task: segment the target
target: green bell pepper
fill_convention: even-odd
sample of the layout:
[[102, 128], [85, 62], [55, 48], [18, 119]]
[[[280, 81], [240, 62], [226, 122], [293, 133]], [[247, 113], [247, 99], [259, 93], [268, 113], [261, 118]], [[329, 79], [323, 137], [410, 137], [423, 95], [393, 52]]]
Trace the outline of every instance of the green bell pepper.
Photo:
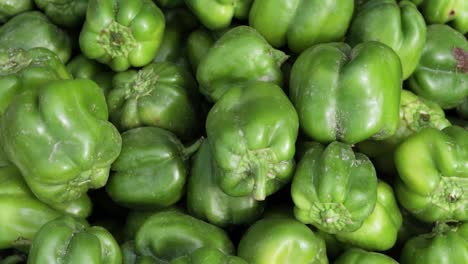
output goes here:
[[372, 252], [368, 252], [364, 250], [356, 248], [353, 248], [348, 250], [339, 257], [333, 264], [398, 264], [398, 262], [386, 255], [379, 253]]
[[212, 30], [217, 29], [225, 28], [229, 26], [233, 18], [243, 19], [247, 18], [250, 7], [252, 0], [184, 0], [187, 6], [198, 18], [201, 23], [207, 28]]
[[208, 247], [216, 249], [227, 255], [232, 255], [234, 252], [234, 247], [224, 230], [208, 223], [180, 212], [173, 211], [165, 211], [154, 214], [148, 218], [146, 220], [137, 232], [134, 244], [134, 251], [132, 257], [131, 250], [127, 249], [128, 261], [123, 264], [132, 263], [138, 264], [149, 263], [166, 263], [183, 256], [190, 255], [199, 248]]
[[4, 157], [0, 157], [0, 249], [12, 248], [14, 247], [27, 250], [36, 232], [46, 223], [60, 216], [61, 214], [47, 205], [39, 201], [31, 192], [24, 181], [18, 169], [4, 159]]
[[404, 246], [401, 253], [400, 264], [415, 264], [432, 263], [443, 264], [464, 263], [468, 263], [468, 223], [460, 223], [453, 226], [442, 223], [437, 224], [432, 233], [417, 236], [408, 241]]
[[228, 255], [215, 248], [203, 247], [194, 251], [191, 255], [187, 256], [180, 257], [170, 262], [170, 264], [208, 264], [206, 263], [213, 264], [247, 264], [247, 262], [241, 258], [236, 256]]
[[358, 146], [359, 150], [371, 158], [379, 172], [388, 174], [389, 175], [394, 175], [397, 173], [394, 165], [393, 155], [396, 147], [407, 138], [411, 135], [425, 127], [433, 127], [440, 130], [452, 124], [450, 122], [445, 116], [443, 109], [436, 103], [418, 96], [407, 90], [401, 90], [400, 111], [400, 121], [396, 133], [392, 136], [386, 139], [378, 141], [372, 141], [370, 140], [359, 143]]
[[38, 47], [46, 48], [54, 52], [64, 64], [70, 59], [71, 53], [71, 39], [67, 33], [52, 23], [43, 13], [36, 11], [28, 11], [15, 16], [0, 28], [0, 47], [3, 49], [22, 49], [27, 50]]
[[112, 88], [112, 81], [114, 73], [104, 65], [97, 62], [93, 60], [89, 59], [83, 55], [78, 55], [71, 60], [66, 66], [67, 69], [72, 76], [76, 79], [88, 79], [92, 80], [97, 83], [103, 91], [106, 96]]
[[9, 48], [11, 49], [0, 49], [0, 116], [5, 111], [15, 95], [26, 89], [33, 89], [53, 80], [66, 79], [72, 78], [59, 58], [50, 50], [43, 48], [33, 48], [28, 50]]
[[251, 82], [234, 86], [211, 108], [206, 120], [206, 129], [208, 140], [211, 146], [214, 161], [219, 170], [219, 186], [227, 194], [233, 196], [251, 196], [256, 200], [260, 201], [277, 191], [290, 181], [295, 167], [294, 157], [296, 140], [298, 135], [298, 119], [296, 111], [281, 88], [271, 83], [265, 82]]
[[196, 217], [222, 227], [231, 225], [248, 224], [259, 218], [263, 211], [264, 207], [264, 203], [256, 201], [252, 196], [236, 197], [230, 196], [223, 192], [221, 188], [218, 186], [219, 176], [218, 170], [213, 161], [211, 150], [208, 142], [204, 141], [193, 159], [193, 163], [188, 181], [187, 196], [187, 207], [190, 213]]
[[298, 53], [315, 44], [338, 41], [342, 40], [347, 30], [352, 18], [354, 9], [354, 0], [296, 0], [292, 1], [288, 0], [254, 0], [249, 15], [249, 25], [254, 28], [265, 37], [268, 42], [274, 47], [278, 48], [287, 45], [293, 52]]
[[402, 65], [403, 79], [407, 79], [416, 68], [422, 53], [426, 39], [426, 25], [423, 17], [414, 4], [409, 1], [402, 1], [398, 3], [396, 0], [374, 0], [368, 2], [359, 9], [352, 22], [347, 37], [347, 41], [352, 47], [360, 43], [370, 41], [378, 41], [387, 45], [393, 49], [399, 56]]
[[269, 82], [279, 85], [283, 84], [283, 77], [280, 67], [287, 58], [287, 55], [281, 51], [273, 48], [255, 29], [247, 26], [238, 26], [228, 31], [210, 48], [208, 52], [200, 62], [198, 67], [196, 76], [200, 86], [200, 91], [211, 101], [218, 101], [226, 91], [236, 83], [255, 80]]
[[40, 229], [34, 238], [28, 258], [28, 264], [70, 264], [75, 263], [102, 264], [122, 264], [122, 255], [119, 246], [111, 234], [104, 228], [97, 226], [90, 226], [84, 221], [74, 219], [68, 216], [63, 216], [47, 223]]
[[185, 53], [186, 39], [187, 35], [198, 26], [198, 21], [187, 9], [178, 8], [165, 11], [165, 17], [166, 25], [161, 45], [156, 56], [153, 60], [153, 62], [173, 62], [190, 69], [189, 63]]
[[332, 43], [320, 44], [310, 47], [301, 54], [293, 65], [290, 78], [290, 91], [289, 95], [298, 113], [301, 127], [305, 135], [316, 141], [327, 143], [336, 140], [352, 144], [368, 139], [380, 140], [392, 136], [397, 130], [399, 119], [399, 108], [401, 85], [401, 64], [397, 54], [389, 47], [378, 42], [371, 41], [359, 44], [352, 49], [346, 43]]
[[36, 6], [44, 12], [48, 16], [51, 21], [57, 25], [67, 27], [80, 27], [84, 21], [88, 4], [88, 0], [34, 0]]
[[155, 127], [142, 127], [126, 131], [122, 135], [122, 150], [117, 160], [113, 162], [111, 168], [114, 173], [110, 178], [106, 186], [106, 190], [113, 201], [122, 206], [133, 209], [151, 209], [165, 207], [172, 205], [179, 201], [184, 193], [186, 180], [189, 172], [189, 159], [192, 153], [196, 151], [200, 144], [200, 141], [195, 142], [192, 146], [185, 148], [176, 136], [172, 133], [166, 130]]
[[196, 30], [190, 33], [187, 38], [186, 50], [188, 59], [193, 72], [196, 74], [199, 65], [210, 49], [219, 38], [232, 28], [222, 29], [213, 31], [209, 31], [202, 27], [201, 27]]
[[395, 189], [398, 200], [402, 206], [422, 221], [429, 222], [452, 220], [468, 221], [468, 198], [467, 194], [468, 184], [468, 131], [458, 126], [450, 126], [441, 131], [434, 128], [425, 128], [414, 134], [398, 146], [395, 152], [395, 163], [399, 176]]
[[464, 99], [468, 96], [468, 63], [466, 63], [468, 52], [468, 41], [463, 35], [446, 25], [432, 25], [427, 27], [427, 40], [418, 66], [408, 82], [409, 87], [418, 95], [438, 103], [442, 108], [447, 109], [453, 108], [462, 103]]
[[189, 139], [197, 133], [200, 127], [198, 112], [198, 107], [199, 101], [196, 83], [192, 76], [182, 67], [170, 62], [163, 62], [161, 63], [152, 63], [139, 70], [129, 70], [115, 75], [113, 81], [113, 89], [107, 94], [107, 100], [110, 116], [110, 120], [121, 130], [127, 130], [133, 128], [144, 126], [154, 126], [166, 129], [174, 133], [183, 140]]
[[353, 232], [341, 232], [336, 234], [337, 239], [341, 242], [364, 249], [372, 251], [384, 251], [393, 247], [397, 240], [398, 232], [402, 224], [402, 216], [398, 207], [392, 188], [386, 183], [382, 181], [379, 181], [377, 187], [377, 201], [373, 211], [364, 221], [360, 228]]
[[32, 0], [17, 0], [13, 1], [9, 0], [0, 0], [0, 24], [4, 23], [10, 19], [12, 17], [20, 13], [33, 9], [34, 5]]
[[420, 7], [425, 18], [428, 24], [441, 24], [450, 23], [453, 28], [464, 34], [468, 33], [468, 6], [464, 0], [419, 0]]
[[334, 234], [341, 232], [352, 232], [358, 230], [373, 211], [377, 201], [377, 179], [376, 172], [370, 160], [363, 154], [354, 152], [350, 145], [338, 142], [334, 142], [326, 146], [316, 143], [307, 151], [299, 162], [294, 175], [291, 188], [291, 193], [295, 206], [294, 210], [295, 216], [301, 222], [313, 225], [319, 229]]
[[36, 89], [27, 90], [17, 95], [4, 114], [0, 124], [2, 144], [8, 159], [18, 167], [32, 191], [40, 200], [54, 207], [69, 203], [90, 204], [89, 198], [85, 193], [91, 188], [98, 188], [105, 185], [109, 174], [110, 165], [119, 155], [121, 148], [121, 138], [116, 128], [109, 122], [105, 98], [99, 87], [93, 81], [81, 79], [79, 80], [64, 80], [52, 81]]
[[326, 254], [325, 242], [318, 236], [307, 226], [294, 219], [285, 217], [273, 217], [260, 220], [251, 225], [248, 229], [242, 236], [238, 246], [238, 255], [243, 258], [250, 264], [272, 264], [295, 263], [328, 264], [328, 260]]
[[156, 55], [162, 40], [165, 27], [165, 22], [163, 12], [150, 0], [89, 0], [85, 23], [84, 24], [79, 37], [79, 42], [82, 53], [90, 59], [95, 59], [100, 62], [108, 65], [115, 71], [124, 71], [131, 67], [141, 67], [151, 62]]

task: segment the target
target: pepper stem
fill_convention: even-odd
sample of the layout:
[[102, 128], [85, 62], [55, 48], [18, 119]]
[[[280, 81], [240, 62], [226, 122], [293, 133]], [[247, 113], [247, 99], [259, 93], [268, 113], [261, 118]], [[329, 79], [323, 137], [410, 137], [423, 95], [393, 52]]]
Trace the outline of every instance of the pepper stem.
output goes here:
[[184, 159], [187, 159], [191, 157], [199, 148], [204, 140], [204, 137], [202, 136], [193, 143], [187, 147], [183, 149], [183, 155]]
[[258, 201], [262, 201], [265, 200], [266, 196], [267, 181], [268, 177], [267, 175], [268, 171], [268, 167], [262, 164], [256, 164], [254, 170], [253, 172], [255, 174], [253, 175], [255, 180], [253, 194], [254, 199]]

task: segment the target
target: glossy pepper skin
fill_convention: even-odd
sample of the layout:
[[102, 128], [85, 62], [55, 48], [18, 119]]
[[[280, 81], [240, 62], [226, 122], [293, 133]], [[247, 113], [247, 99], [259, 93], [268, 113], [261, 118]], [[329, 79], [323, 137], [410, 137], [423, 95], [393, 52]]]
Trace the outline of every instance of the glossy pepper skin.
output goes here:
[[210, 31], [202, 27], [201, 27], [196, 30], [192, 31], [187, 38], [186, 50], [188, 59], [193, 72], [196, 74], [199, 65], [210, 49], [219, 38], [231, 28], [222, 29], [213, 31]]
[[425, 234], [414, 237], [405, 244], [401, 252], [400, 264], [406, 264], [436, 263], [440, 264], [463, 263], [468, 263], [468, 223], [460, 223], [453, 226], [442, 223], [437, 224], [432, 233]]
[[111, 163], [117, 158], [121, 149], [121, 138], [116, 128], [109, 122], [105, 98], [99, 87], [93, 82], [89, 80], [59, 80], [50, 82], [36, 89], [27, 90], [16, 96], [1, 119], [1, 140], [8, 159], [18, 167], [32, 191], [40, 200], [55, 207], [69, 203], [90, 203], [86, 193], [91, 188], [99, 188], [106, 184]]
[[259, 218], [263, 211], [264, 203], [257, 201], [251, 196], [239, 197], [235, 197], [228, 195], [222, 191], [218, 184], [219, 172], [213, 160], [209, 143], [205, 140], [193, 159], [193, 163], [188, 181], [187, 196], [187, 206], [190, 213], [196, 217], [222, 227], [231, 225], [248, 224]]
[[353, 151], [350, 145], [334, 142], [325, 147], [318, 143], [314, 143], [304, 155], [299, 162], [294, 175], [291, 188], [291, 194], [295, 205], [294, 212], [297, 219], [306, 224], [311, 224], [321, 230], [334, 234], [341, 232], [352, 232], [358, 230], [373, 211], [377, 201], [377, 182], [376, 171], [367, 156]]
[[0, 0], [0, 24], [2, 24], [9, 20], [12, 17], [22, 12], [24, 12], [33, 9], [33, 1], [31, 0], [13, 0], [15, 1], [7, 0]]
[[187, 256], [180, 257], [170, 262], [170, 264], [229, 264], [247, 264], [247, 262], [241, 258], [236, 256], [227, 255], [219, 250], [214, 248], [207, 247], [203, 247], [194, 251], [191, 255]]
[[29, 189], [23, 179], [18, 169], [4, 159], [3, 153], [0, 153], [0, 211], [2, 212], [0, 215], [0, 249], [13, 248], [28, 248], [36, 232], [46, 223], [60, 216], [60, 213], [47, 205], [39, 201]]
[[315, 44], [324, 43], [342, 40], [349, 26], [354, 10], [354, 0], [296, 0], [292, 1], [288, 0], [254, 0], [249, 15], [249, 25], [257, 30], [274, 47], [279, 48], [287, 45], [293, 52], [298, 53]]
[[174, 211], [164, 211], [152, 215], [146, 220], [137, 232], [134, 245], [136, 250], [133, 258], [129, 258], [130, 261], [123, 263], [134, 263], [138, 264], [149, 263], [166, 263], [183, 256], [190, 255], [199, 248], [204, 247], [210, 247], [218, 250], [225, 254], [232, 255], [234, 252], [234, 247], [224, 230], [208, 223], [180, 212]]
[[461, 33], [464, 34], [468, 33], [468, 7], [465, 0], [418, 0], [420, 7], [425, 18], [428, 24], [441, 24], [450, 23], [450, 25]]
[[402, 224], [402, 217], [393, 191], [390, 185], [380, 180], [377, 185], [377, 201], [373, 211], [364, 221], [360, 228], [353, 232], [342, 232], [335, 234], [338, 240], [348, 245], [354, 246], [371, 251], [384, 251], [393, 247], [397, 240], [398, 232]]
[[9, 49], [0, 49], [0, 114], [3, 114], [6, 109], [15, 95], [26, 89], [34, 89], [52, 80], [66, 79], [70, 79], [71, 77], [61, 60], [51, 51], [45, 48], [34, 48], [27, 50], [11, 48]]
[[151, 62], [157, 53], [162, 40], [165, 27], [165, 22], [163, 12], [150, 0], [89, 0], [86, 19], [80, 34], [79, 40], [80, 48], [84, 55], [91, 59], [95, 59], [100, 62], [108, 65], [115, 71], [124, 71], [131, 67], [141, 67]]
[[81, 54], [72, 59], [66, 66], [69, 73], [76, 79], [89, 79], [94, 81], [102, 89], [104, 94], [106, 95], [112, 87], [112, 81], [114, 73], [104, 65], [97, 62], [88, 58]]
[[133, 209], [149, 209], [166, 207], [176, 203], [181, 198], [184, 193], [186, 180], [189, 172], [189, 159], [192, 153], [196, 151], [200, 143], [198, 141], [187, 149], [174, 134], [166, 130], [155, 127], [141, 127], [126, 131], [122, 135], [122, 150], [116, 161], [113, 162], [111, 168], [113, 173], [106, 186], [106, 190], [109, 195], [117, 204]]
[[289, 89], [289, 95], [298, 113], [301, 128], [305, 135], [318, 142], [326, 143], [337, 141], [352, 144], [368, 139], [380, 140], [392, 136], [397, 130], [399, 119], [399, 107], [402, 78], [401, 77], [401, 64], [397, 54], [389, 47], [380, 43], [371, 41], [359, 44], [353, 48], [344, 43], [329, 43], [312, 46], [303, 52], [294, 63], [291, 72]]
[[398, 262], [386, 255], [379, 253], [374, 252], [370, 252], [357, 248], [351, 248], [341, 255], [333, 264], [398, 264]]
[[468, 65], [466, 62], [468, 54], [468, 42], [464, 36], [455, 30], [446, 25], [437, 25], [428, 26], [427, 31], [427, 40], [418, 66], [413, 74], [409, 79], [408, 86], [418, 95], [438, 103], [444, 109], [448, 109], [453, 108], [462, 103], [464, 99], [468, 96]]
[[283, 77], [280, 67], [287, 58], [287, 55], [281, 51], [273, 48], [255, 29], [247, 26], [238, 26], [228, 31], [219, 38], [200, 62], [198, 67], [196, 76], [200, 86], [200, 91], [211, 101], [218, 101], [226, 91], [236, 83], [255, 80], [259, 81], [270, 82], [278, 85], [282, 85]]
[[113, 89], [107, 94], [107, 100], [110, 116], [110, 120], [122, 131], [143, 126], [153, 126], [166, 129], [174, 133], [181, 138], [185, 140], [194, 136], [199, 128], [198, 105], [198, 97], [196, 83], [190, 73], [180, 66], [169, 62], [162, 62], [160, 63], [151, 63], [138, 71], [134, 70], [129, 70], [115, 75], [113, 79]]
[[88, 0], [34, 0], [34, 1], [38, 8], [42, 10], [49, 18], [54, 24], [65, 27], [74, 27], [81, 26], [85, 18], [87, 8], [88, 4]]
[[373, 159], [374, 164], [379, 171], [391, 175], [397, 174], [394, 164], [393, 154], [396, 147], [408, 137], [418, 131], [426, 127], [433, 127], [440, 130], [452, 124], [450, 122], [445, 116], [443, 109], [436, 103], [418, 96], [410, 91], [402, 89], [401, 93], [400, 108], [400, 121], [396, 133], [392, 136], [386, 139], [377, 141], [372, 141], [370, 140], [359, 143], [358, 146], [359, 150]]
[[153, 60], [153, 62], [172, 62], [190, 69], [189, 63], [186, 54], [186, 41], [187, 35], [197, 27], [199, 23], [194, 15], [187, 10], [182, 8], [177, 8], [164, 11], [166, 24], [163, 38], [160, 47], [156, 56]]
[[352, 47], [360, 43], [370, 41], [378, 41], [391, 47], [399, 56], [402, 65], [403, 79], [407, 79], [416, 68], [423, 50], [426, 39], [426, 26], [424, 18], [413, 3], [409, 1], [402, 1], [398, 3], [396, 0], [374, 0], [368, 2], [358, 9], [357, 13], [353, 19], [347, 37], [347, 41]]
[[468, 195], [466, 191], [468, 187], [468, 169], [466, 165], [468, 161], [468, 131], [459, 126], [449, 126], [441, 131], [434, 128], [425, 128], [414, 134], [399, 145], [395, 151], [395, 163], [399, 176], [395, 189], [398, 199], [402, 206], [422, 221], [429, 222], [451, 220], [468, 221]]
[[40, 229], [34, 238], [28, 258], [28, 264], [70, 264], [75, 263], [104, 264], [118, 264], [122, 263], [122, 255], [118, 244], [110, 233], [104, 228], [97, 226], [90, 226], [84, 221], [80, 220], [76, 220], [68, 216], [63, 216], [47, 223]]
[[42, 13], [38, 11], [28, 11], [15, 16], [0, 28], [0, 46], [2, 49], [19, 48], [26, 50], [38, 47], [46, 48], [54, 52], [64, 64], [70, 59], [71, 53], [71, 40], [67, 33], [55, 25]]
[[252, 0], [184, 0], [187, 6], [197, 17], [202, 24], [207, 28], [211, 30], [219, 29], [228, 27], [231, 23], [231, 20], [234, 18], [242, 19], [247, 18], [250, 7]]
[[219, 186], [227, 194], [233, 196], [250, 196], [259, 201], [263, 200], [269, 195], [275, 192], [290, 181], [295, 167], [294, 157], [296, 140], [298, 133], [298, 118], [294, 108], [281, 88], [273, 84], [265, 82], [252, 82], [232, 87], [211, 109], [207, 116], [206, 125], [207, 137], [211, 147], [213, 158], [219, 170]]
[[325, 242], [318, 236], [307, 226], [292, 218], [286, 217], [270, 217], [258, 221], [251, 225], [243, 235], [238, 246], [238, 256], [242, 257], [250, 264], [271, 264], [294, 263], [327, 264], [328, 260], [326, 254]]

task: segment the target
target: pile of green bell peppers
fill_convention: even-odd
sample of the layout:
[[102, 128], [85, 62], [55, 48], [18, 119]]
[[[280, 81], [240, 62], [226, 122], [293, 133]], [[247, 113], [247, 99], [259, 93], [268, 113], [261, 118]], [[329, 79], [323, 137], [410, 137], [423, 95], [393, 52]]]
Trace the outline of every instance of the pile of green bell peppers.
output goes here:
[[0, 0], [0, 264], [318, 264], [415, 264], [426, 263], [449, 264], [468, 263], [468, 4], [461, 0]]

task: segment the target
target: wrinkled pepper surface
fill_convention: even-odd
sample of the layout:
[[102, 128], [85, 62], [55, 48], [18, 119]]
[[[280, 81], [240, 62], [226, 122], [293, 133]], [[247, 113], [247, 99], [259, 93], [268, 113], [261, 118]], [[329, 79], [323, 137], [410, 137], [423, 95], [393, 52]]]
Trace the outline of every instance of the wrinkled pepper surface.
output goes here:
[[281, 88], [271, 83], [265, 82], [251, 82], [231, 87], [227, 93], [213, 106], [208, 114], [206, 122], [207, 139], [210, 143], [214, 161], [219, 169], [219, 186], [227, 194], [233, 196], [250, 196], [260, 201], [277, 191], [290, 181], [295, 167], [294, 155], [295, 151], [295, 144], [298, 134], [298, 119], [296, 111]]
[[363, 224], [366, 219], [370, 216], [376, 205], [377, 195], [377, 179], [376, 172], [370, 160], [363, 154], [353, 151], [350, 145], [338, 142], [334, 142], [326, 146], [316, 143], [312, 145], [299, 162], [292, 182], [291, 193], [295, 206], [294, 210], [295, 216], [301, 222], [313, 225], [323, 231], [334, 234], [341, 232], [352, 232], [358, 230]]

